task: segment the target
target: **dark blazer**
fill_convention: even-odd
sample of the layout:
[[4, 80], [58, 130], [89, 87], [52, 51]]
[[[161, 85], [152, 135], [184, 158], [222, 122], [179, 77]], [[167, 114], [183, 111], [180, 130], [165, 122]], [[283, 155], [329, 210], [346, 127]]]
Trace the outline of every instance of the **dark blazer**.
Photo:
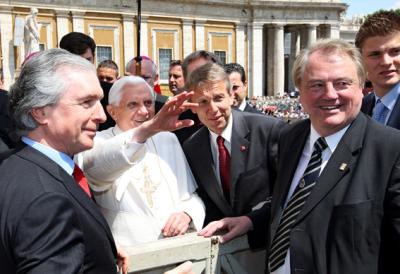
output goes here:
[[16, 143], [13, 137], [12, 133], [13, 127], [12, 120], [9, 113], [9, 99], [8, 92], [0, 89], [0, 152], [6, 151], [9, 149], [14, 147]]
[[103, 97], [100, 102], [101, 102], [102, 105], [107, 118], [106, 121], [100, 124], [99, 123], [98, 131], [101, 131], [109, 128], [115, 126], [115, 122], [110, 115], [107, 110], [106, 107], [108, 104], [108, 98], [109, 92], [113, 84], [108, 82], [100, 81], [100, 84], [102, 88], [103, 92]]
[[95, 204], [78, 185], [73, 178], [54, 162], [38, 151], [26, 145], [22, 145], [19, 149], [0, 166], [0, 264], [2, 273], [35, 273], [39, 274], [48, 273], [116, 273], [116, 248], [110, 231], [105, 220]]
[[[277, 140], [280, 127], [284, 124], [280, 120], [270, 117], [232, 110], [233, 119], [231, 147], [231, 185], [230, 202], [225, 199], [221, 189], [213, 167], [214, 164], [212, 155], [208, 128], [203, 127], [184, 143], [183, 148], [188, 161], [195, 178], [198, 185], [198, 193], [205, 204], [206, 210], [205, 225], [212, 221], [231, 216], [238, 216], [247, 214], [251, 218], [258, 213], [252, 208], [261, 203], [266, 201], [271, 194], [272, 184], [275, 180], [276, 166]], [[266, 219], [265, 223], [261, 222], [266, 226]]]
[[[392, 128], [400, 129], [400, 97], [399, 95], [396, 102], [393, 110], [387, 122], [387, 126], [394, 127]], [[375, 105], [375, 97], [373, 92], [364, 97], [363, 100], [361, 110], [364, 113], [370, 115], [368, 116], [372, 116], [373, 109]]]
[[[323, 274], [334, 273], [348, 274], [357, 273], [369, 274], [398, 273], [398, 256], [400, 249], [400, 132], [377, 123], [365, 115], [360, 113], [341, 140], [321, 174], [317, 183], [297, 219], [291, 232], [290, 247], [291, 273]], [[272, 202], [270, 240], [277, 229], [287, 194], [310, 130], [310, 120], [304, 120], [290, 125], [282, 130], [279, 143], [278, 172]]]
[[255, 113], [259, 114], [263, 114], [263, 112], [252, 106], [247, 103], [246, 104], [246, 105], [244, 109], [245, 112]]

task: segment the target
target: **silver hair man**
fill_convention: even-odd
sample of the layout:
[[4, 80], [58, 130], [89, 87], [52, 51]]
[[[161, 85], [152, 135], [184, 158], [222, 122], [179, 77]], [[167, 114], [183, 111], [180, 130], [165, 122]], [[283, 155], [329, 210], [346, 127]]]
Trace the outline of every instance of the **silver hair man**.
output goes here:
[[94, 65], [79, 56], [71, 54], [65, 50], [59, 49], [52, 49], [39, 54], [28, 61], [21, 71], [19, 78], [10, 88], [10, 110], [15, 120], [17, 128], [22, 131], [35, 129], [38, 125], [31, 115], [31, 109], [50, 105], [55, 105], [67, 89], [70, 84], [63, 75], [63, 71], [65, 67], [96, 73]]

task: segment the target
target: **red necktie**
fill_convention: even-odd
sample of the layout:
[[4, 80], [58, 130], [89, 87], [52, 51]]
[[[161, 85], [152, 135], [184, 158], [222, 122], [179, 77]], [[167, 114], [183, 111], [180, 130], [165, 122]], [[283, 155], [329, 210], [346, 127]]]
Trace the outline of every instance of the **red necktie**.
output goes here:
[[224, 194], [225, 197], [228, 202], [230, 201], [230, 156], [228, 151], [224, 145], [224, 141], [223, 137], [219, 136], [217, 137], [217, 141], [219, 156], [219, 167], [221, 183]]
[[79, 185], [86, 193], [91, 199], [91, 194], [89, 186], [86, 178], [83, 172], [79, 167], [79, 166], [75, 164], [73, 174], [73, 176], [75, 180]]

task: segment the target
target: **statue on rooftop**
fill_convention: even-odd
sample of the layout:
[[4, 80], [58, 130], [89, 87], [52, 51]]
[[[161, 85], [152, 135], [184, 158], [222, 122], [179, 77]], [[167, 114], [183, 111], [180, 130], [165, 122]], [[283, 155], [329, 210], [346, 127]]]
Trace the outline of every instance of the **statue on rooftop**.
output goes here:
[[39, 47], [40, 29], [40, 24], [37, 23], [36, 17], [38, 13], [38, 9], [36, 8], [31, 8], [30, 13], [25, 19], [24, 34], [24, 35], [25, 57], [34, 52], [40, 51]]

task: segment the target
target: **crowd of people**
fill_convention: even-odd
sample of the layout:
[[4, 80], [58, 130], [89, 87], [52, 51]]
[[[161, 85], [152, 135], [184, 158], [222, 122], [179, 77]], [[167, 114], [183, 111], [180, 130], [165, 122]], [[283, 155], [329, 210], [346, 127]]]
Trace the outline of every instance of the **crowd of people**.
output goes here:
[[[247, 81], [243, 67], [238, 63], [222, 64], [213, 53], [203, 50], [195, 51], [181, 60], [172, 60], [169, 70], [169, 87], [173, 97], [163, 96], [159, 91], [157, 66], [148, 56], [137, 56], [126, 64], [127, 75], [119, 76], [117, 64], [109, 59], [94, 66], [96, 43], [86, 34], [72, 32], [61, 38], [60, 49], [51, 49], [29, 56], [9, 92], [0, 91], [1, 107], [0, 181], [0, 264], [6, 273], [117, 273], [117, 268], [127, 274], [129, 262], [124, 247], [196, 231], [201, 236], [208, 237], [218, 234], [222, 244], [246, 233], [251, 249], [266, 249], [257, 264], [249, 263], [252, 252], [244, 254], [245, 267], [251, 273], [288, 274], [299, 270], [304, 273], [397, 273], [396, 261], [400, 242], [400, 16], [390, 11], [381, 11], [365, 19], [356, 37], [356, 47], [340, 39], [322, 39], [300, 52], [293, 65], [293, 79], [299, 91], [299, 98], [247, 98]], [[363, 88], [368, 76], [374, 91], [364, 97]], [[183, 264], [171, 273], [191, 273], [190, 264]]]

